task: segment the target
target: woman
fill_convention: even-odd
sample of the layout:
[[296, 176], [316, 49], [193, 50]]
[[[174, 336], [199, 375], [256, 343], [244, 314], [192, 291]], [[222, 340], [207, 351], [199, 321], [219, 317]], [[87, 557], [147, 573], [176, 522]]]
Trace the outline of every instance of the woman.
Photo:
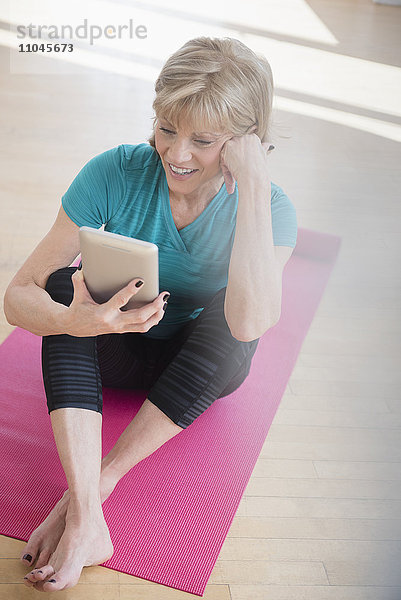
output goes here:
[[[4, 300], [7, 320], [42, 337], [42, 366], [48, 409], [59, 454], [69, 488], [45, 521], [34, 531], [23, 552], [22, 561], [32, 569], [25, 578], [25, 584], [43, 591], [56, 591], [77, 584], [83, 567], [103, 563], [114, 551], [101, 505], [132, 467], [191, 424], [213, 402], [237, 389], [247, 376], [260, 337], [280, 318], [282, 271], [296, 243], [297, 229], [295, 209], [282, 190], [268, 179], [268, 158], [273, 86], [270, 65], [237, 40], [201, 38], [190, 41], [168, 59], [156, 83], [154, 132], [148, 144], [121, 145], [90, 159], [65, 193], [54, 225], [10, 283]], [[154, 301], [139, 309], [120, 311], [141, 284], [138, 277], [102, 306], [92, 301], [79, 268], [68, 267], [79, 254], [79, 226], [99, 227], [104, 223], [106, 230], [154, 242], [159, 246], [161, 293]], [[102, 386], [149, 389], [143, 405], [108, 455], [101, 458]]]

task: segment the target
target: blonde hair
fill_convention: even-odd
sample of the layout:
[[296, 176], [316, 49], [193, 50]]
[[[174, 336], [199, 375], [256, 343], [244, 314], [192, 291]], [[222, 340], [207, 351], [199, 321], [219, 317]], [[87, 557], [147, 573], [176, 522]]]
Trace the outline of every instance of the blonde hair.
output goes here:
[[273, 78], [270, 66], [265, 57], [257, 55], [240, 41], [232, 38], [220, 38], [198, 37], [187, 42], [167, 60], [155, 84], [156, 95], [153, 104], [155, 115], [153, 122], [153, 132], [148, 141], [155, 148], [154, 130], [157, 117], [163, 117], [177, 128], [181, 119], [187, 120], [199, 131], [204, 131], [206, 125], [212, 132], [214, 128], [237, 135], [243, 135], [256, 126], [255, 132], [263, 142], [269, 141], [271, 134], [271, 121], [273, 94]]

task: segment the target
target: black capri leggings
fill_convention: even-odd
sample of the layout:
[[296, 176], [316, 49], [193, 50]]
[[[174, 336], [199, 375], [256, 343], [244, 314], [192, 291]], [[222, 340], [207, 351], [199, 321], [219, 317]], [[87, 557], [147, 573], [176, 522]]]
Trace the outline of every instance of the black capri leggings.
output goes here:
[[[169, 417], [176, 424], [185, 429], [217, 399], [233, 392], [247, 377], [259, 339], [248, 342], [237, 341], [232, 335], [224, 318], [224, 301], [226, 288], [222, 288], [211, 300], [197, 318], [184, 325], [172, 338], [167, 340], [151, 339], [140, 333], [109, 334], [90, 337], [74, 337], [67, 334], [44, 336], [42, 340], [42, 373], [47, 400], [48, 412], [59, 408], [76, 407], [102, 412], [102, 386], [129, 389], [141, 389], [148, 390], [147, 398]], [[45, 288], [54, 301], [70, 306], [73, 296], [73, 286], [71, 278], [77, 267], [66, 267], [51, 274]]]

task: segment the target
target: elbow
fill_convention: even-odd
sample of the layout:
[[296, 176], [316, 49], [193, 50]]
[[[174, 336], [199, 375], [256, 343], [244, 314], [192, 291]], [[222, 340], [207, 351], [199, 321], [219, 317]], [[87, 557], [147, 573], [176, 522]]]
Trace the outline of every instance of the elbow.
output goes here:
[[246, 342], [251, 342], [258, 339], [263, 336], [266, 332], [277, 324], [280, 319], [280, 314], [273, 319], [270, 319], [268, 323], [258, 327], [257, 328], [249, 326], [247, 327], [243, 326], [242, 328], [236, 329], [229, 327], [231, 334], [237, 341]]
[[13, 318], [12, 309], [12, 304], [9, 297], [9, 288], [7, 288], [3, 301], [3, 311], [5, 316], [8, 323], [13, 326], [17, 326], [17, 323], [15, 322], [15, 318]]
[[232, 336], [238, 341], [243, 342], [251, 342], [257, 339], [262, 336], [256, 335], [245, 335], [238, 334], [238, 335], [231, 332]]
[[3, 310], [7, 323], [13, 326], [15, 326], [15, 324], [13, 321], [8, 304], [7, 305], [6, 301], [4, 297], [3, 308]]

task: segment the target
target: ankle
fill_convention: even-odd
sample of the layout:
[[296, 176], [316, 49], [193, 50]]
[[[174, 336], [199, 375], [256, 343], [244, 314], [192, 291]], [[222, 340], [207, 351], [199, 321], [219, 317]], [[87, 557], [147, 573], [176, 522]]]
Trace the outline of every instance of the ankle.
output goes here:
[[101, 510], [101, 503], [100, 492], [98, 491], [92, 494], [83, 496], [83, 495], [78, 496], [71, 493], [69, 501], [67, 514], [70, 516], [73, 514], [77, 516], [86, 516], [91, 513]]
[[67, 512], [65, 522], [65, 528], [71, 530], [71, 529], [77, 534], [87, 535], [88, 531], [101, 528], [105, 525], [105, 521], [102, 509], [97, 508], [97, 509], [88, 510], [84, 512], [79, 512], [69, 509]]
[[53, 510], [54, 510], [59, 517], [65, 517], [66, 511], [68, 510], [68, 506], [70, 501], [70, 497], [69, 490], [66, 490], [63, 495], [62, 497], [55, 506]]
[[100, 493], [101, 503], [103, 504], [111, 494], [115, 488], [121, 477], [111, 470], [106, 469], [101, 473], [100, 484]]
[[108, 488], [111, 485], [115, 487], [120, 480], [126, 473], [126, 471], [123, 471], [113, 459], [106, 456], [103, 460], [101, 465], [100, 484], [100, 490], [105, 484]]
[[101, 465], [101, 478], [113, 479], [116, 483], [124, 476], [126, 472], [121, 470], [121, 468], [119, 467], [117, 459], [113, 458], [110, 452], [108, 456], [107, 454], [102, 460]]

